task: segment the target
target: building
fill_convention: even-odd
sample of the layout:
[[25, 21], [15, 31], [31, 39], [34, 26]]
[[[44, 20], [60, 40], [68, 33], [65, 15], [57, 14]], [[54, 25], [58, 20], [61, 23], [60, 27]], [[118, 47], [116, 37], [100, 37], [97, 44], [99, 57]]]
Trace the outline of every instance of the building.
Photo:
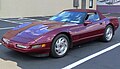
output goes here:
[[[55, 14], [65, 9], [69, 9], [73, 8], [73, 0], [68, 0], [70, 1], [66, 0], [0, 0], [0, 18], [8, 18], [13, 17], [11, 18], [18, 17], [24, 17], [39, 16], [50, 16]], [[96, 9], [96, 0], [79, 0], [79, 8], [88, 9]]]
[[114, 4], [120, 2], [120, 0], [98, 0], [96, 1], [101, 2], [107, 4]]
[[103, 13], [120, 13], [120, 0], [98, 0], [97, 3], [97, 10], [98, 10]]

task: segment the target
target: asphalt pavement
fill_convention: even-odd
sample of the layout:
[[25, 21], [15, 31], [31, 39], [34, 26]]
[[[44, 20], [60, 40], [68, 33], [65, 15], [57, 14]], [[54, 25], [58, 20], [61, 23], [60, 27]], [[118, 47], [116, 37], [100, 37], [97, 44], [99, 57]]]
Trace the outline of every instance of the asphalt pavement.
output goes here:
[[[80, 46], [73, 47], [65, 57], [61, 58], [56, 58], [46, 57], [38, 58], [29, 56], [25, 54], [20, 53], [15, 51], [13, 51], [4, 47], [3, 45], [0, 45], [0, 57], [1, 59], [13, 61], [17, 63], [19, 67], [21, 67], [23, 69], [61, 69], [80, 60], [85, 58], [100, 51], [105, 49], [118, 43], [120, 43], [120, 36], [119, 38], [120, 31], [120, 27], [116, 32], [112, 41], [107, 43], [98, 41], [97, 40], [93, 41], [83, 44], [79, 45]], [[107, 53], [104, 53], [89, 60], [88, 60], [85, 62], [74, 67], [73, 69], [120, 69], [120, 60], [119, 62], [120, 54], [120, 46], [116, 47], [116, 48], [106, 52]], [[8, 20], [8, 21], [1, 20], [0, 23], [0, 39], [4, 33], [8, 30], [11, 28], [9, 27], [14, 27], [18, 25], [19, 25], [17, 22], [16, 24], [14, 20], [13, 23]], [[110, 14], [108, 16], [110, 15], [120, 17], [120, 15]], [[38, 18], [30, 18], [32, 19], [41, 20]], [[24, 21], [22, 21], [18, 23], [22, 24], [21, 23]], [[2, 69], [1, 66], [0, 69]], [[119, 20], [120, 22], [120, 19]]]

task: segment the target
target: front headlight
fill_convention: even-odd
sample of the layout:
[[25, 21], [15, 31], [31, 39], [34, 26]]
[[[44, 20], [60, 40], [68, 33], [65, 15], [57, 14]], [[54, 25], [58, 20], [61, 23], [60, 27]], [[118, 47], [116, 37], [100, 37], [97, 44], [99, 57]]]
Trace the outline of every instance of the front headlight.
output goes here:
[[3, 38], [2, 40], [7, 44], [9, 44], [10, 40], [9, 39]]
[[40, 48], [42, 46], [40, 45], [36, 45], [32, 46], [32, 49]]
[[17, 44], [16, 47], [18, 48], [27, 49], [29, 47], [27, 46]]

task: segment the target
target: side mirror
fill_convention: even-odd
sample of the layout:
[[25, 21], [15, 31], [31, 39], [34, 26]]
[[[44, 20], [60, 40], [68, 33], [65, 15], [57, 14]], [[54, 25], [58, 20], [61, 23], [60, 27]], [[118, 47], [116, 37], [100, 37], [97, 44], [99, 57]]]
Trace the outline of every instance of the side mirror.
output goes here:
[[84, 25], [92, 24], [92, 22], [90, 21], [85, 21]]

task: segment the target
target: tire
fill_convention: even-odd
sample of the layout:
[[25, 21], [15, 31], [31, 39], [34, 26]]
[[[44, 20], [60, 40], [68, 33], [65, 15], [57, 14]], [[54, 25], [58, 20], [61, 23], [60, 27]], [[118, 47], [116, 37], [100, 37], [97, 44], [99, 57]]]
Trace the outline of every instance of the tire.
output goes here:
[[111, 41], [113, 37], [114, 31], [113, 27], [110, 25], [108, 25], [105, 29], [104, 35], [102, 37], [102, 41], [107, 42]]
[[65, 35], [63, 34], [59, 34], [61, 35], [56, 36], [53, 41], [52, 43], [50, 55], [53, 57], [58, 58], [65, 56], [67, 53], [69, 48], [70, 42], [69, 38]]

